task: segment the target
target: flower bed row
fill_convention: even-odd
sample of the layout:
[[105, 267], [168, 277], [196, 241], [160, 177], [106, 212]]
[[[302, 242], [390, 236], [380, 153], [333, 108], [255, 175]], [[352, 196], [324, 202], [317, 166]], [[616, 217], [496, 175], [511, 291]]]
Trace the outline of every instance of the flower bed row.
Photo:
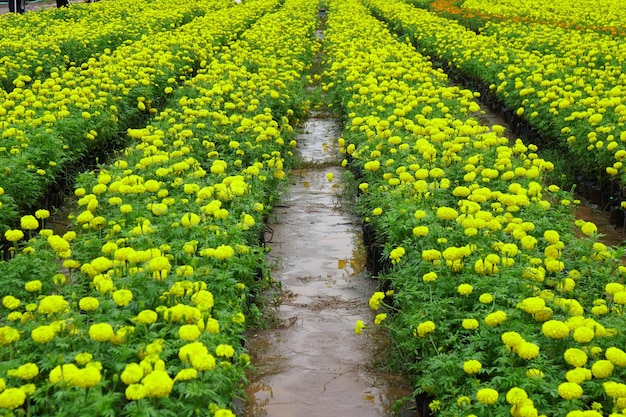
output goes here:
[[135, 42], [130, 42], [109, 53], [105, 53], [81, 65], [54, 72], [46, 80], [35, 80], [26, 87], [16, 89], [9, 93], [0, 107], [0, 125], [2, 132], [0, 151], [0, 188], [4, 193], [0, 198], [0, 231], [15, 224], [22, 212], [38, 201], [59, 181], [70, 174], [69, 170], [79, 160], [118, 140], [119, 132], [131, 127], [141, 126], [149, 116], [155, 113], [175, 87], [209, 63], [214, 53], [248, 27], [264, 13], [278, 6], [276, 0], [253, 1], [237, 9], [238, 13], [234, 17], [229, 9], [221, 9], [174, 30], [159, 33]]
[[[625, 181], [623, 163], [626, 154], [626, 136], [621, 129], [626, 121], [625, 90], [619, 85], [623, 62], [623, 39], [603, 35], [567, 36], [571, 40], [560, 42], [569, 49], [594, 51], [587, 54], [565, 52], [561, 54], [543, 53], [533, 43], [534, 35], [540, 32], [552, 33], [555, 40], [562, 33], [562, 29], [546, 27], [542, 30], [532, 29], [515, 24], [518, 30], [512, 36], [526, 39], [524, 48], [519, 47], [520, 41], [504, 42], [501, 33], [514, 24], [502, 23], [494, 26], [495, 30], [477, 34], [454, 21], [436, 16], [424, 10], [417, 9], [399, 1], [387, 2], [371, 1], [367, 4], [379, 16], [389, 22], [398, 30], [408, 35], [419, 49], [441, 61], [453, 71], [459, 72], [473, 82], [488, 86], [499, 100], [520, 117], [524, 118], [543, 136], [553, 141], [553, 146], [567, 149], [569, 161], [579, 175], [602, 181], [615, 180], [622, 189]], [[536, 38], [538, 43], [545, 42], [546, 34]]]
[[584, 4], [574, 1], [563, 1], [556, 7], [551, 3], [539, 0], [534, 0], [521, 3], [513, 3], [506, 1], [465, 0], [462, 4], [462, 9], [480, 12], [487, 16], [496, 16], [508, 18], [522, 18], [538, 20], [545, 22], [569, 22], [590, 27], [626, 29], [626, 16], [623, 11], [626, 7], [626, 3], [622, 0], [615, 1], [609, 0], [597, 0]]
[[208, 2], [202, 1], [173, 4], [158, 0], [143, 0], [125, 4], [118, 2], [100, 2], [92, 4], [76, 4], [73, 8], [48, 9], [18, 17], [12, 16], [4, 21], [0, 31], [0, 87], [9, 93], [14, 87], [22, 87], [35, 79], [45, 79], [51, 72], [66, 68], [68, 64], [79, 65], [109, 49], [113, 50], [123, 43], [182, 25], [213, 10], [231, 5], [233, 2], [219, 1]]
[[[78, 178], [77, 206], [72, 217], [76, 228], [61, 235], [45, 227], [47, 213], [42, 210], [22, 218], [23, 229], [10, 229], [4, 236], [17, 246], [10, 261], [0, 263], [4, 292], [0, 332], [0, 408], [30, 415], [75, 415], [81, 408], [91, 415], [140, 416], [233, 416], [233, 401], [241, 399], [249, 358], [243, 347], [243, 331], [258, 312], [249, 302], [250, 296], [267, 283], [262, 242], [263, 220], [277, 199], [294, 146], [291, 121], [305, 113], [309, 102], [303, 100], [303, 71], [310, 67], [315, 44], [316, 4], [287, 0], [279, 11], [266, 14], [235, 41], [217, 49], [213, 61], [171, 93], [173, 100], [148, 126], [127, 131], [136, 143], [122, 152], [116, 160]], [[202, 50], [189, 49], [195, 54], [205, 54]]]
[[[626, 406], [626, 360], [623, 312], [626, 296], [618, 252], [596, 241], [596, 225], [583, 221], [574, 221], [569, 211], [571, 196], [543, 180], [554, 165], [538, 157], [536, 147], [518, 140], [513, 145], [502, 135], [504, 128], [495, 125], [491, 131], [471, 117], [477, 106], [472, 92], [448, 85], [446, 76], [408, 44], [397, 40], [356, 0], [329, 1], [325, 51], [330, 63], [325, 75], [326, 84], [346, 117], [346, 129], [339, 141], [360, 192], [356, 208], [381, 245], [386, 266], [378, 277], [386, 288], [370, 297], [370, 306], [378, 312], [374, 324], [389, 328], [393, 357], [415, 385], [416, 394], [426, 394], [431, 412], [446, 416], [621, 416]], [[368, 324], [358, 320], [354, 331], [361, 333]]]
[[[573, 2], [563, 2], [558, 9], [546, 2], [538, 1], [515, 5], [498, 2], [465, 1], [461, 3], [454, 0], [408, 0], [407, 2], [421, 8], [427, 9], [442, 17], [456, 20], [471, 29], [478, 32], [488, 23], [501, 22], [515, 22], [524, 23], [529, 25], [544, 24], [554, 27], [559, 27], [585, 31], [592, 31], [612, 35], [624, 36], [626, 29], [620, 22], [625, 18], [620, 14], [621, 8], [615, 8], [615, 4], [601, 0], [586, 5], [594, 9], [594, 13], [586, 13], [580, 8], [580, 4]], [[601, 9], [602, 13], [595, 13]], [[612, 9], [607, 12], [607, 8]]]

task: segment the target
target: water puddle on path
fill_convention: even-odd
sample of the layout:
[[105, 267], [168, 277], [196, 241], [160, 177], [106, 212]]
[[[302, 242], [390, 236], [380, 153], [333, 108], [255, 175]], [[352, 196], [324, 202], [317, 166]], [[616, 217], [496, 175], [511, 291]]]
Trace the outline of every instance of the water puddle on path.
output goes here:
[[[397, 400], [411, 395], [411, 391], [399, 377], [373, 371], [372, 365], [382, 357], [374, 357], [385, 341], [372, 335], [354, 335], [354, 323], [359, 319], [371, 320], [373, 315], [368, 306], [368, 299], [377, 288], [365, 269], [365, 255], [360, 243], [360, 230], [356, 217], [341, 209], [342, 182], [342, 168], [331, 164], [338, 152], [330, 146], [340, 134], [340, 127], [335, 120], [312, 114], [298, 140], [304, 161], [325, 165], [292, 172], [292, 185], [283, 199], [283, 205], [275, 210], [276, 223], [270, 225], [273, 231], [270, 243], [269, 262], [275, 266], [272, 272], [273, 278], [282, 283], [283, 299], [277, 315], [283, 327], [250, 333], [248, 339], [254, 370], [250, 378], [247, 417], [311, 417], [332, 415], [346, 417], [391, 416], [391, 405]], [[326, 177], [330, 171], [335, 176], [331, 183]]]

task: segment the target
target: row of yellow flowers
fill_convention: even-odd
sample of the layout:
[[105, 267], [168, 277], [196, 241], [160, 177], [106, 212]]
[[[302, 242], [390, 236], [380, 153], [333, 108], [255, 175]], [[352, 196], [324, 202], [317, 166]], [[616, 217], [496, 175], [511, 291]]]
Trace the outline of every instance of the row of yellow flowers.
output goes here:
[[[399, 364], [413, 382], [416, 395], [425, 396], [433, 413], [445, 416], [623, 416], [626, 405], [626, 357], [623, 312], [626, 301], [623, 273], [616, 251], [596, 241], [597, 229], [593, 223], [573, 220], [569, 208], [572, 196], [544, 182], [554, 165], [538, 156], [537, 147], [518, 140], [511, 144], [500, 125], [490, 129], [471, 117], [478, 109], [473, 92], [448, 84], [447, 77], [408, 43], [396, 39], [358, 0], [331, 0], [324, 49], [328, 57], [325, 85], [346, 115], [346, 129], [339, 141], [360, 191], [357, 209], [383, 246], [385, 267], [378, 277], [384, 287], [370, 298], [370, 307], [377, 312], [373, 325], [386, 326], [393, 341], [390, 359]], [[358, 320], [354, 331], [361, 333], [370, 325]], [[388, 11], [377, 2], [376, 7]]]
[[35, 79], [28, 85], [12, 90], [0, 104], [0, 167], [0, 230], [16, 223], [20, 211], [42, 198], [60, 177], [69, 174], [76, 161], [118, 139], [118, 131], [145, 123], [148, 116], [155, 113], [159, 104], [179, 85], [209, 63], [213, 55], [224, 43], [232, 40], [265, 12], [278, 6], [278, 1], [255, 2], [233, 15], [229, 8], [223, 8], [173, 30], [160, 32], [136, 41], [132, 40], [116, 49], [88, 59], [85, 63], [51, 73], [49, 78], [41, 80]]
[[592, 27], [605, 27], [626, 28], [626, 2], [622, 0], [594, 0], [584, 3], [585, 4], [572, 0], [560, 1], [557, 8], [553, 3], [540, 0], [533, 0], [521, 2], [513, 2], [506, 0], [464, 0], [461, 5], [463, 9], [482, 12], [486, 15], [504, 16], [513, 18], [518, 17], [531, 18], [546, 22], [569, 22]]
[[70, 9], [45, 9], [40, 12], [21, 15], [7, 15], [0, 29], [0, 50], [2, 54], [0, 61], [0, 85], [6, 91], [10, 91], [15, 87], [23, 87], [34, 79], [43, 79], [49, 76], [51, 72], [63, 69], [73, 61], [75, 66], [82, 64], [90, 57], [95, 57], [108, 49], [113, 50], [122, 43], [134, 40], [188, 23], [192, 18], [206, 14], [208, 11], [232, 5], [232, 2], [214, 2], [198, 1], [173, 4], [158, 0], [141, 0], [124, 6], [118, 2], [80, 3]]
[[479, 83], [489, 85], [494, 94], [519, 116], [525, 118], [539, 132], [569, 152], [568, 156], [578, 173], [590, 178], [604, 177], [617, 180], [622, 186], [625, 180], [623, 162], [626, 155], [626, 134], [622, 131], [626, 118], [626, 92], [620, 83], [624, 59], [624, 39], [590, 32], [583, 34], [575, 30], [504, 22], [488, 26], [484, 33], [477, 34], [453, 20], [443, 18], [400, 1], [384, 2], [372, 1], [367, 4], [400, 31], [408, 35], [419, 48], [454, 70]]
[[[21, 217], [21, 228], [5, 231], [4, 237], [16, 244], [10, 261], [0, 263], [3, 288], [0, 329], [0, 408], [8, 415], [77, 415], [77, 409], [99, 416], [193, 415], [232, 416], [235, 400], [241, 400], [249, 358], [242, 343], [247, 322], [259, 314], [249, 299], [268, 283], [261, 240], [264, 219], [275, 202], [295, 145], [291, 123], [307, 110], [308, 102], [303, 99], [303, 72], [309, 68], [316, 45], [313, 35], [318, 4], [288, 0], [277, 12], [266, 14], [234, 41], [216, 49], [213, 60], [171, 93], [170, 105], [145, 127], [127, 130], [134, 144], [123, 151], [113, 162], [78, 177], [77, 204], [71, 216], [75, 227], [65, 232], [55, 232], [46, 223], [49, 213], [43, 210]], [[266, 1], [237, 6], [243, 16], [268, 7]], [[198, 36], [211, 37], [214, 27], [205, 24]], [[189, 53], [204, 54], [189, 38]]]

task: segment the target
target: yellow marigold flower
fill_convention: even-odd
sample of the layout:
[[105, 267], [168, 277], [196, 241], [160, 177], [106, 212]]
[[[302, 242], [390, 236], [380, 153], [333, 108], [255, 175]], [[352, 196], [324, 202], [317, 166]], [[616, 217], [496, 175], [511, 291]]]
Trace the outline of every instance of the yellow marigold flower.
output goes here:
[[206, 331], [207, 331], [212, 334], [218, 334], [220, 329], [219, 321], [213, 318], [208, 318], [206, 323], [205, 326]]
[[595, 338], [595, 333], [593, 329], [588, 327], [580, 327], [574, 331], [573, 336], [574, 340], [575, 340], [580, 343], [588, 343]]
[[585, 381], [592, 379], [592, 371], [585, 368], [578, 367], [567, 371], [566, 376], [566, 380], [573, 383], [580, 384]]
[[469, 284], [460, 284], [457, 288], [458, 293], [461, 295], [466, 296], [471, 294], [473, 290], [473, 286]]
[[35, 377], [39, 374], [39, 370], [38, 366], [34, 363], [28, 363], [18, 367], [17, 369], [12, 369], [7, 371], [7, 375], [10, 376], [19, 378], [27, 380], [31, 379]]
[[383, 211], [382, 208], [378, 207], [377, 207], [372, 210], [372, 215], [374, 216], [378, 216], [382, 215]]
[[589, 123], [592, 125], [596, 125], [602, 122], [603, 118], [603, 115], [600, 113], [595, 113], [591, 115], [590, 115], [588, 119]]
[[170, 321], [175, 322], [179, 322], [184, 321], [189, 324], [196, 323], [202, 318], [202, 312], [198, 309], [192, 306], [184, 304], [178, 304], [164, 311], [164, 319]]
[[234, 323], [239, 324], [243, 324], [245, 321], [245, 317], [243, 313], [239, 312], [234, 315], [231, 320]]
[[112, 326], [108, 323], [97, 323], [91, 325], [89, 329], [89, 335], [92, 340], [100, 342], [106, 342], [112, 339], [115, 334]]
[[217, 356], [229, 358], [233, 357], [235, 352], [233, 347], [231, 345], [225, 344], [220, 344], [216, 347], [215, 351]]
[[612, 362], [608, 360], [597, 360], [592, 366], [591, 371], [594, 377], [599, 378], [606, 378], [610, 376], [613, 372], [614, 366]]
[[534, 314], [544, 309], [545, 307], [545, 300], [539, 297], [530, 297], [525, 299], [520, 303], [519, 307], [526, 312], [530, 314]]
[[491, 405], [497, 402], [499, 394], [495, 389], [489, 388], [481, 388], [476, 394], [476, 400], [482, 404]]
[[31, 331], [31, 338], [37, 343], [43, 344], [48, 342], [52, 340], [56, 335], [56, 333], [53, 327], [49, 325], [44, 325], [36, 328]]
[[420, 237], [427, 236], [429, 232], [429, 230], [428, 226], [417, 226], [415, 227], [414, 227], [412, 232], [415, 237]]
[[74, 381], [74, 385], [83, 388], [90, 388], [95, 386], [101, 381], [102, 377], [99, 369], [95, 367], [87, 367], [79, 370], [76, 377]]
[[417, 333], [419, 337], [424, 337], [435, 330], [436, 326], [434, 322], [432, 321], [421, 322], [417, 327]]
[[375, 325], [379, 325], [387, 318], [387, 314], [383, 313], [378, 313], [380, 314], [377, 314], [374, 321]]
[[132, 384], [127, 387], [125, 391], [125, 395], [128, 400], [135, 401], [140, 400], [146, 397], [147, 393], [146, 387], [141, 384]]
[[626, 367], [626, 352], [619, 348], [615, 347], [608, 347], [605, 352], [605, 356], [613, 365], [621, 367]]
[[516, 244], [510, 243], [506, 243], [508, 244], [503, 244], [500, 249], [501, 252], [503, 256], [508, 257], [515, 257], [519, 252], [519, 250]]
[[35, 217], [38, 219], [45, 219], [50, 217], [50, 211], [49, 211], [45, 209], [40, 209], [35, 212]]
[[165, 279], [167, 276], [167, 274], [172, 268], [168, 258], [164, 256], [158, 256], [150, 260], [149, 265], [150, 271], [159, 275], [157, 279]]
[[6, 295], [8, 296], [3, 297], [2, 303], [4, 307], [8, 309], [9, 310], [13, 310], [17, 309], [20, 305], [21, 301], [15, 297], [10, 295]]
[[376, 160], [371, 160], [373, 161], [369, 161], [364, 164], [364, 169], [368, 171], [374, 172], [378, 170], [380, 167], [380, 161]]
[[467, 330], [473, 330], [479, 327], [479, 323], [478, 320], [474, 319], [463, 319], [462, 323], [462, 327]]
[[181, 224], [186, 228], [197, 225], [200, 223], [200, 218], [197, 214], [193, 213], [186, 213], [181, 219]]
[[538, 345], [530, 342], [523, 342], [515, 348], [516, 353], [523, 359], [530, 360], [536, 358], [539, 354], [540, 349]]
[[6, 231], [4, 235], [6, 240], [10, 242], [16, 242], [20, 240], [24, 237], [24, 234], [22, 230], [16, 229], [10, 229]]
[[214, 417], [236, 417], [236, 416], [231, 410], [225, 409], [217, 409], [215, 412], [215, 413]]
[[602, 384], [605, 391], [608, 396], [614, 399], [626, 397], [626, 384], [620, 383], [613, 381], [607, 381]]
[[139, 364], [135, 363], [130, 363], [125, 366], [125, 370], [121, 373], [120, 378], [126, 385], [129, 385], [137, 383], [143, 378], [144, 374], [144, 370]]
[[26, 215], [20, 218], [20, 225], [23, 230], [35, 230], [40, 227], [39, 226], [39, 222], [35, 216], [31, 215]]
[[386, 295], [382, 292], [376, 292], [370, 297], [369, 301], [369, 305], [372, 310], [378, 310], [382, 302]]
[[436, 215], [439, 219], [444, 220], [453, 220], [457, 218], [458, 217], [458, 213], [455, 209], [448, 207], [442, 206], [444, 207], [439, 207], [436, 212]]
[[131, 302], [133, 298], [133, 294], [130, 290], [126, 289], [120, 289], [122, 290], [117, 290], [113, 292], [112, 297], [114, 301], [118, 306], [122, 307], [126, 306]]
[[17, 408], [23, 405], [26, 399], [26, 394], [22, 389], [18, 388], [8, 388], [0, 393], [0, 408], [12, 410]]
[[249, 214], [244, 214], [242, 223], [243, 223], [244, 226], [249, 228], [250, 227], [254, 226], [256, 222], [255, 221], [254, 217]]
[[471, 401], [470, 397], [466, 396], [461, 396], [457, 398], [457, 405], [462, 408], [467, 406], [471, 405]]
[[605, 292], [610, 295], [614, 295], [617, 293], [625, 290], [625, 286], [619, 283], [615, 282], [612, 282], [605, 285]]
[[93, 297], [84, 297], [79, 300], [79, 308], [84, 311], [92, 311], [96, 310], [99, 306], [99, 301], [97, 298]]
[[522, 388], [514, 387], [507, 392], [506, 396], [506, 400], [509, 404], [513, 405], [517, 405], [522, 403], [528, 399], [528, 394]]
[[488, 314], [485, 318], [485, 322], [488, 326], [493, 327], [497, 326], [502, 323], [506, 320], [507, 316], [505, 312], [501, 310]]
[[582, 233], [587, 236], [590, 237], [596, 234], [597, 234], [597, 227], [594, 223], [590, 222], [586, 222], [582, 225], [581, 229]]
[[564, 356], [565, 361], [572, 366], [576, 367], [580, 367], [584, 366], [587, 362], [588, 358], [586, 353], [582, 350], [577, 348], [570, 348], [565, 351]]
[[178, 356], [181, 361], [185, 363], [190, 363], [193, 357], [208, 353], [208, 349], [203, 343], [199, 342], [193, 342], [185, 345], [180, 348]]
[[40, 280], [33, 280], [27, 282], [24, 287], [26, 291], [31, 292], [36, 292], [42, 289], [42, 284]]
[[401, 258], [405, 253], [405, 249], [402, 247], [397, 247], [390, 252], [389, 257], [391, 260], [393, 264], [395, 264], [399, 262]]
[[197, 340], [200, 336], [200, 330], [197, 325], [193, 324], [184, 324], [179, 329], [179, 338], [183, 340], [190, 341]]
[[563, 398], [567, 400], [580, 398], [583, 394], [583, 390], [581, 386], [575, 383], [568, 382], [564, 382], [558, 386], [557, 390], [559, 395]]
[[216, 365], [216, 360], [211, 354], [207, 353], [203, 353], [198, 355], [191, 358], [191, 364], [196, 370], [201, 371], [205, 371], [214, 369]]
[[540, 370], [535, 368], [530, 368], [532, 369], [528, 369], [525, 374], [527, 378], [542, 378], [544, 377], [544, 373]]
[[215, 250], [214, 257], [219, 260], [225, 260], [230, 258], [234, 256], [235, 255], [235, 251], [234, 250], [231, 246], [227, 245], [219, 245]]
[[365, 327], [363, 320], [358, 319], [355, 323], [354, 331], [356, 335], [361, 335], [364, 327]]
[[133, 209], [132, 205], [128, 204], [124, 204], [119, 207], [120, 212], [124, 214], [128, 214], [132, 212], [133, 210]]
[[356, 335], [361, 335], [364, 327], [365, 327], [363, 320], [358, 319], [355, 323], [354, 331]]
[[626, 291], [619, 291], [613, 295], [613, 301], [615, 304], [622, 305], [626, 305]]
[[71, 364], [58, 365], [50, 371], [49, 380], [52, 384], [56, 384], [64, 381], [71, 387], [76, 377], [79, 369], [75, 365], [70, 363]]
[[527, 250], [532, 250], [536, 247], [538, 242], [537, 239], [532, 236], [528, 235], [524, 236], [520, 239], [520, 242], [523, 248]]
[[200, 290], [192, 295], [191, 300], [201, 311], [205, 311], [211, 309], [214, 305], [214, 299], [212, 293], [208, 291], [204, 290]]
[[174, 379], [174, 381], [185, 381], [195, 379], [197, 376], [197, 370], [193, 368], [187, 368], [180, 370], [177, 374]]
[[[18, 311], [13, 311], [6, 316], [6, 319], [11, 322], [21, 321], [21, 320], [23, 316], [22, 312]], [[0, 330], [0, 343], [2, 343], [3, 339], [3, 335], [4, 333], [1, 327]]]
[[422, 251], [422, 258], [426, 261], [436, 261], [441, 260], [442, 256], [441, 252], [439, 250], [433, 249], [427, 249]]
[[463, 370], [468, 374], [473, 374], [478, 373], [482, 368], [482, 364], [477, 360], [472, 360], [474, 359], [466, 361], [463, 363]]
[[155, 311], [151, 310], [143, 310], [137, 315], [136, 320], [141, 323], [143, 324], [147, 324], [147, 325], [155, 323], [158, 317], [157, 313]]
[[87, 352], [83, 352], [75, 355], [75, 361], [80, 365], [84, 365], [88, 363], [93, 359], [93, 355], [91, 353]]
[[546, 241], [550, 244], [556, 244], [560, 239], [559, 233], [556, 231], [552, 230], [548, 230], [544, 232], [543, 236]]
[[422, 280], [423, 278], [423, 281], [428, 283], [436, 281], [437, 277], [437, 275], [436, 273], [431, 271], [423, 275]]
[[482, 293], [479, 298], [479, 302], [483, 304], [489, 304], [493, 302], [494, 298], [492, 294], [488, 293]]
[[66, 252], [70, 250], [70, 246], [69, 242], [65, 239], [57, 235], [52, 235], [47, 237], [47, 239], [48, 243], [57, 254]]
[[154, 215], [159, 216], [163, 215], [168, 212], [168, 207], [166, 204], [162, 203], [153, 203], [155, 204], [151, 204], [149, 208]]
[[550, 320], [543, 323], [542, 327], [542, 331], [545, 336], [554, 339], [563, 339], [569, 336], [570, 329], [566, 324], [560, 321], [556, 320]]

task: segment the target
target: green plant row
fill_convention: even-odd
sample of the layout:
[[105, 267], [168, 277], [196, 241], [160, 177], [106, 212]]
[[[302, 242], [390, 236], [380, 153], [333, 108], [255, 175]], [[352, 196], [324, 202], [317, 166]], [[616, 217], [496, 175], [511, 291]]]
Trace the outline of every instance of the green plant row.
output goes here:
[[267, 12], [248, 30], [216, 52], [211, 64], [199, 69], [197, 75], [171, 93], [174, 101], [145, 127], [127, 130], [134, 143], [110, 163], [80, 176], [75, 193], [78, 199], [71, 216], [74, 227], [65, 233], [49, 230], [44, 209], [22, 219], [23, 228], [7, 230], [4, 237], [16, 243], [11, 260], [0, 263], [3, 285], [0, 363], [0, 411], [7, 415], [68, 416], [203, 416], [232, 417], [237, 404], [244, 400], [245, 372], [251, 364], [243, 344], [246, 324], [261, 317], [251, 300], [270, 284], [264, 259], [266, 250], [262, 244], [264, 220], [276, 202], [296, 145], [292, 126], [310, 105], [304, 98], [304, 73], [311, 65], [312, 52], [318, 47], [313, 37], [317, 16], [317, 3], [288, 0], [277, 12]]
[[90, 4], [84, 3], [77, 4], [70, 8], [48, 9], [22, 16], [6, 19], [0, 29], [0, 86], [6, 93], [17, 87], [22, 87], [35, 79], [45, 79], [54, 71], [59, 71], [69, 65], [79, 65], [107, 50], [113, 50], [123, 43], [186, 24], [194, 18], [233, 4], [225, 1], [203, 2], [199, 1], [176, 4], [167, 3], [159, 0], [146, 0], [125, 4], [115, 1]]
[[492, 17], [505, 18], [516, 20], [526, 19], [531, 21], [549, 22], [553, 25], [575, 24], [582, 28], [586, 27], [591, 30], [608, 29], [623, 33], [623, 29], [626, 25], [626, 17], [622, 11], [626, 5], [622, 0], [615, 1], [605, 0], [596, 0], [583, 4], [570, 0], [560, 3], [558, 8], [551, 3], [540, 0], [534, 0], [519, 4], [513, 4], [506, 1], [467, 0], [463, 2], [460, 9], [482, 14], [486, 18]]
[[323, 81], [345, 117], [345, 130], [339, 142], [360, 193], [356, 205], [374, 250], [380, 248], [380, 290], [371, 296], [369, 306], [377, 312], [374, 322], [356, 321], [355, 330], [359, 335], [371, 326], [386, 326], [391, 338], [389, 361], [406, 373], [415, 387], [415, 393], [438, 416], [622, 416], [626, 407], [626, 359], [623, 315], [626, 291], [622, 282], [625, 271], [619, 259], [622, 253], [597, 242], [597, 227], [591, 222], [575, 221], [570, 212], [573, 197], [545, 181], [554, 165], [536, 155], [537, 147], [519, 140], [510, 144], [502, 126], [485, 127], [472, 117], [478, 107], [472, 91], [449, 85], [446, 75], [405, 41], [397, 39], [365, 8], [371, 1], [336, 0], [329, 2], [324, 49], [328, 62]]
[[[472, 82], [489, 86], [498, 99], [519, 116], [527, 120], [541, 135], [554, 142], [553, 146], [566, 149], [571, 163], [579, 175], [603, 181], [615, 180], [621, 188], [624, 182], [623, 160], [626, 155], [626, 136], [622, 130], [626, 117], [626, 107], [623, 103], [626, 93], [620, 85], [620, 75], [623, 64], [623, 54], [617, 52], [623, 40], [599, 35], [571, 36], [572, 48], [593, 51], [586, 54], [569, 53], [563, 56], [551, 53], [545, 54], [532, 47], [535, 31], [528, 28], [517, 32], [516, 36], [526, 38], [527, 49], [517, 47], [522, 42], [504, 43], [500, 36], [477, 34], [456, 22], [413, 7], [399, 1], [388, 2], [372, 1], [367, 3], [372, 10], [397, 30], [407, 35], [420, 51], [433, 57], [453, 71], [457, 71]], [[554, 37], [558, 37], [559, 29], [553, 29]]]
[[80, 65], [53, 73], [46, 80], [35, 80], [26, 87], [14, 89], [0, 105], [0, 125], [2, 132], [0, 143], [0, 188], [5, 192], [0, 197], [0, 229], [4, 230], [14, 224], [24, 210], [42, 200], [47, 193], [66, 178], [77, 161], [119, 141], [119, 132], [144, 123], [166, 100], [171, 91], [209, 63], [214, 53], [237, 36], [264, 13], [278, 5], [278, 1], [255, 1], [240, 7], [236, 16], [231, 16], [231, 9], [222, 9], [174, 30], [160, 33], [129, 43]]

